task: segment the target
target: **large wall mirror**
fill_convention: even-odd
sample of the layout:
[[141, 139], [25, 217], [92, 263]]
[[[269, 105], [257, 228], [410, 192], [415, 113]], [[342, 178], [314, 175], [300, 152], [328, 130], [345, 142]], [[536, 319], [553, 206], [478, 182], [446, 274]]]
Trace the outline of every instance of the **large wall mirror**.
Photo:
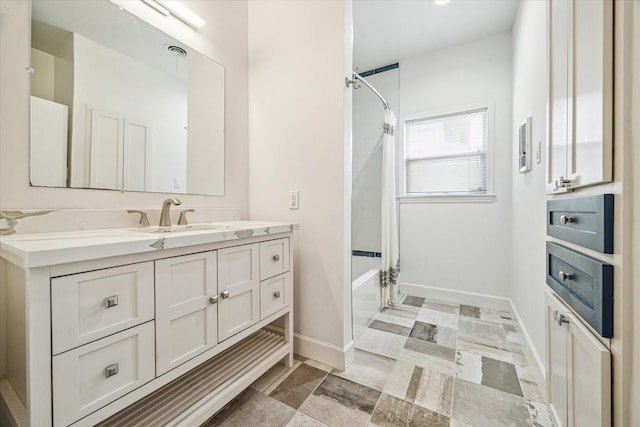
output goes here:
[[224, 195], [224, 67], [120, 8], [109, 0], [32, 0], [30, 181], [32, 186], [83, 188], [188, 194]]

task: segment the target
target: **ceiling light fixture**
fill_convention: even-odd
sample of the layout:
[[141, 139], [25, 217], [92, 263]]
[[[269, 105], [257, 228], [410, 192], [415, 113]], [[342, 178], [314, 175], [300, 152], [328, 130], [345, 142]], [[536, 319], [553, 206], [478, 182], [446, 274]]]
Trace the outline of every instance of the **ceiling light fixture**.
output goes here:
[[193, 12], [176, 0], [141, 0], [147, 5], [165, 16], [173, 15], [174, 16], [190, 26], [196, 29], [200, 28], [205, 25], [205, 21]]
[[170, 11], [160, 5], [153, 0], [142, 0], [143, 2], [165, 16], [169, 16], [170, 15]]
[[433, 0], [436, 5], [442, 5], [446, 4], [451, 0]]
[[170, 10], [173, 15], [182, 20], [186, 23], [196, 28], [200, 28], [205, 25], [205, 21], [196, 14], [179, 2], [175, 0], [156, 0], [159, 4]]

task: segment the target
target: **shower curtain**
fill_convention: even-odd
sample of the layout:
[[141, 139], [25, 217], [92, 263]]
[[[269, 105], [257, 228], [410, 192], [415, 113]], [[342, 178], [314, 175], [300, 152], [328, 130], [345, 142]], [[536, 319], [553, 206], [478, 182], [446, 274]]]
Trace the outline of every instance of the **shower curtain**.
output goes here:
[[382, 168], [381, 215], [381, 245], [382, 265], [380, 275], [381, 287], [388, 289], [388, 301], [392, 304], [398, 302], [398, 291], [397, 280], [399, 269], [399, 250], [395, 176], [395, 135], [396, 117], [392, 110], [385, 108], [385, 115], [382, 148], [383, 163]]

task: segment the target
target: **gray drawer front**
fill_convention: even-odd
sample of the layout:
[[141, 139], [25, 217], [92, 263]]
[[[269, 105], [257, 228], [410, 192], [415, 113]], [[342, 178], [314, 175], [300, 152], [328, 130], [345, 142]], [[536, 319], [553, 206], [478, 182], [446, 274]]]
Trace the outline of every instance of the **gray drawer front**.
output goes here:
[[602, 195], [580, 198], [547, 200], [547, 234], [557, 238], [608, 254], [613, 254], [613, 221], [614, 199], [613, 194], [602, 194]]
[[613, 334], [613, 269], [612, 265], [590, 257], [552, 242], [547, 242], [547, 264], [546, 283], [577, 313], [599, 333], [604, 337], [610, 338]]

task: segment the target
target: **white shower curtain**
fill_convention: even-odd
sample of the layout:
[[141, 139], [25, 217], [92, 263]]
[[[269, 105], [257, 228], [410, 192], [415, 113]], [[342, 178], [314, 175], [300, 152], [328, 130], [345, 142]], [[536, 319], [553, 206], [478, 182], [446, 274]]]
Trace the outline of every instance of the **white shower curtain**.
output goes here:
[[396, 117], [392, 110], [385, 108], [385, 115], [382, 148], [383, 163], [382, 168], [381, 215], [381, 245], [382, 265], [380, 275], [381, 286], [388, 289], [388, 301], [395, 304], [398, 299], [397, 278], [399, 270], [399, 251], [398, 228], [396, 198], [395, 171], [395, 135]]

